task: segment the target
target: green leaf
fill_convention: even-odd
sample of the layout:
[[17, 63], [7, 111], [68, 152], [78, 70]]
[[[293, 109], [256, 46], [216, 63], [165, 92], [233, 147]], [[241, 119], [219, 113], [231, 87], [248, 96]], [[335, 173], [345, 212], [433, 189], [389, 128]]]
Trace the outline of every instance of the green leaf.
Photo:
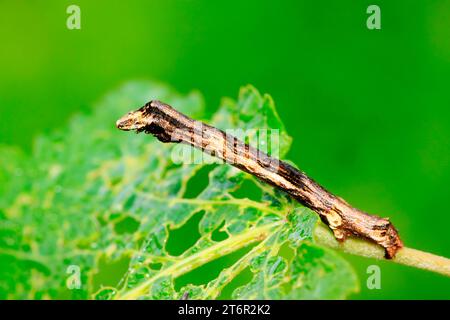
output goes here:
[[[38, 137], [30, 156], [8, 147], [0, 149], [0, 298], [39, 299], [49, 298], [142, 299], [179, 299], [186, 295], [191, 299], [210, 299], [226, 297], [225, 292], [238, 299], [323, 299], [344, 298], [357, 290], [356, 276], [347, 262], [333, 252], [315, 245], [311, 235], [317, 222], [316, 214], [303, 207], [283, 193], [228, 165], [215, 163], [213, 159], [187, 146], [162, 144], [152, 137], [121, 132], [113, 126], [117, 118], [151, 99], [162, 100], [194, 118], [203, 118], [204, 101], [198, 92], [181, 95], [164, 86], [147, 82], [133, 82], [104, 97], [89, 115], [77, 115], [62, 129], [50, 135]], [[217, 113], [207, 122], [224, 130], [236, 129], [253, 143], [261, 140], [261, 132], [278, 132], [280, 137], [266, 144], [267, 152], [282, 157], [288, 152], [291, 141], [275, 109], [273, 101], [268, 95], [261, 96], [255, 88], [248, 86], [241, 88], [238, 100], [224, 99]], [[189, 159], [191, 163], [176, 160]]]

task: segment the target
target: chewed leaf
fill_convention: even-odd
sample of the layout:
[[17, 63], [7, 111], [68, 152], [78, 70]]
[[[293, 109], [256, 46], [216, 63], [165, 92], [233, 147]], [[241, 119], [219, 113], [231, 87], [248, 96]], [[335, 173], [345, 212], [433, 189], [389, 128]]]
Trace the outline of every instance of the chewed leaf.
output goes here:
[[[140, 106], [154, 98], [169, 103], [182, 112], [199, 119], [203, 117], [204, 101], [198, 92], [180, 96], [168, 87], [147, 82], [132, 82], [123, 86], [100, 101], [90, 115], [79, 115], [73, 118], [64, 130], [37, 138], [32, 155], [28, 156], [6, 147], [1, 147], [0, 174], [0, 298], [36, 299], [53, 298], [138, 299], [207, 299], [222, 298], [227, 291], [236, 298], [343, 298], [356, 290], [356, 278], [350, 267], [337, 255], [314, 244], [312, 233], [317, 221], [316, 214], [301, 206], [281, 192], [226, 164], [211, 164], [211, 159], [193, 151], [192, 155], [205, 160], [198, 162], [177, 161], [177, 155], [191, 149], [162, 143], [149, 136], [124, 134], [113, 127], [117, 118], [129, 110]], [[260, 94], [254, 87], [242, 87], [237, 101], [227, 98], [209, 122], [223, 130], [232, 130], [235, 135], [244, 134], [257, 147], [265, 146], [270, 154], [284, 156], [288, 150], [291, 142], [269, 96]], [[278, 134], [276, 139], [266, 140], [274, 131]], [[250, 193], [248, 182], [259, 192]], [[232, 281], [242, 277], [238, 284]]]
[[271, 96], [267, 94], [262, 95], [252, 86], [249, 85], [241, 88], [238, 101], [236, 105], [241, 122], [245, 124], [247, 128], [268, 129], [277, 129], [280, 136], [277, 138], [276, 145], [272, 146], [281, 149], [277, 156], [283, 157], [289, 149], [292, 141], [292, 139], [287, 133], [283, 124], [276, 111], [274, 102]]
[[226, 131], [242, 140], [248, 139], [249, 144], [277, 158], [283, 157], [288, 151], [291, 145], [292, 139], [287, 133], [283, 124], [276, 111], [274, 102], [269, 94], [261, 95], [251, 84], [241, 88], [237, 103], [228, 98], [222, 100], [221, 106], [217, 112], [213, 117], [212, 124], [221, 129]]

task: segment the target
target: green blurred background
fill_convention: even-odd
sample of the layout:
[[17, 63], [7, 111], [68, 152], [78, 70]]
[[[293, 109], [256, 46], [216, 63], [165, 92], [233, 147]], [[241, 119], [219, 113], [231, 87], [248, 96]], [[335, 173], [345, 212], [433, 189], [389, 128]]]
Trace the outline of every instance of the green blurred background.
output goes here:
[[[450, 1], [287, 1], [196, 1], [192, 0], [126, 1], [0, 1], [0, 142], [19, 146], [30, 152], [34, 135], [63, 127], [72, 114], [86, 110], [106, 92], [129, 79], [155, 79], [169, 84], [184, 93], [197, 88], [205, 95], [209, 115], [216, 109], [222, 96], [236, 97], [240, 86], [250, 83], [273, 96], [281, 116], [294, 140], [289, 158], [318, 181], [356, 206], [369, 212], [391, 217], [408, 246], [450, 257], [449, 223], [450, 217], [448, 208], [450, 173], [449, 163], [450, 147]], [[450, 279], [406, 267], [348, 256], [357, 270], [361, 281], [361, 293], [352, 298], [450, 298]], [[376, 262], [382, 269], [382, 290], [366, 289], [366, 268]], [[67, 30], [66, 25], [66, 7], [75, 3], [81, 7], [81, 30]], [[381, 7], [382, 30], [366, 29], [366, 9], [372, 3]]]

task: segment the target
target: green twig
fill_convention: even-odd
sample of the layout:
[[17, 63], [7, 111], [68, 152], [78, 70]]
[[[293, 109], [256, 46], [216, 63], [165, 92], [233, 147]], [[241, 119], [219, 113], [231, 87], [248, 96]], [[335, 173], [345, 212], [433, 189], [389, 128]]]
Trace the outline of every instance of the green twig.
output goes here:
[[[317, 243], [333, 248], [338, 249], [350, 254], [377, 259], [384, 260], [384, 250], [375, 244], [362, 239], [354, 238], [350, 238], [341, 243], [336, 240], [330, 230], [325, 226], [321, 224], [315, 228], [314, 237]], [[395, 258], [388, 260], [396, 263], [430, 271], [450, 277], [450, 259], [440, 256], [418, 250], [405, 247], [399, 250]]]

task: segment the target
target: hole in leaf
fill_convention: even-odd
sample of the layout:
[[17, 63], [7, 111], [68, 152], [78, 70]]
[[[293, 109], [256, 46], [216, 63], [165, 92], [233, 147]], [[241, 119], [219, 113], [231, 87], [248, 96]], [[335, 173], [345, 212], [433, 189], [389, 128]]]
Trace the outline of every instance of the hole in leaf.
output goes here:
[[150, 269], [155, 270], [160, 270], [162, 266], [162, 263], [150, 263], [149, 266]]
[[278, 252], [278, 255], [282, 257], [287, 261], [292, 261], [290, 260], [294, 257], [295, 251], [290, 247], [289, 242], [285, 242], [280, 248]]
[[140, 222], [130, 216], [126, 216], [126, 217], [122, 219], [114, 225], [114, 229], [117, 234], [127, 234], [133, 233], [138, 230], [139, 226], [140, 226]]
[[96, 213], [95, 215], [96, 219], [100, 226], [104, 226], [108, 223], [103, 214], [99, 213]]
[[212, 240], [218, 242], [222, 241], [228, 238], [229, 236], [227, 232], [221, 230], [225, 224], [225, 221], [224, 221], [212, 232], [211, 237]]
[[236, 198], [242, 199], [243, 198], [248, 198], [254, 201], [261, 201], [262, 195], [262, 191], [252, 179], [245, 179], [241, 185], [236, 191], [232, 192], [231, 193], [232, 196]]
[[239, 260], [243, 256], [249, 252], [257, 243], [241, 249], [227, 255], [221, 257], [205, 264], [175, 279], [174, 284], [177, 291], [188, 284], [192, 284], [197, 285], [205, 284], [211, 281], [216, 278], [223, 269], [231, 266]]
[[111, 212], [108, 218], [110, 220], [108, 221], [114, 222], [116, 220], [121, 220], [123, 216], [123, 214], [119, 212]]
[[208, 176], [211, 171], [217, 167], [217, 164], [210, 164], [204, 166], [196, 172], [194, 176], [190, 178], [187, 184], [185, 193], [183, 197], [190, 199], [195, 198], [208, 186], [209, 180]]
[[132, 194], [125, 202], [124, 205], [124, 209], [128, 211], [133, 205], [136, 199], [136, 194]]
[[218, 297], [219, 300], [231, 300], [232, 298], [233, 291], [237, 288], [245, 285], [251, 281], [253, 277], [253, 273], [251, 272], [249, 267], [247, 267], [239, 273], [235, 278], [224, 287], [221, 293]]
[[117, 285], [123, 276], [127, 272], [129, 265], [130, 261], [130, 257], [125, 257], [115, 260], [109, 260], [106, 256], [101, 256], [98, 262], [98, 272], [93, 275], [92, 283], [93, 287], [93, 292], [95, 292], [103, 286], [113, 286]]
[[174, 256], [178, 256], [180, 255], [196, 243], [200, 237], [199, 228], [198, 228], [200, 220], [201, 220], [204, 214], [204, 211], [200, 211], [196, 213], [187, 221], [180, 227], [176, 229], [168, 229], [169, 233], [165, 248], [170, 255]]
[[182, 165], [181, 161], [176, 163], [169, 159], [167, 164], [165, 168], [164, 177], [169, 171], [174, 170], [180, 168]]

